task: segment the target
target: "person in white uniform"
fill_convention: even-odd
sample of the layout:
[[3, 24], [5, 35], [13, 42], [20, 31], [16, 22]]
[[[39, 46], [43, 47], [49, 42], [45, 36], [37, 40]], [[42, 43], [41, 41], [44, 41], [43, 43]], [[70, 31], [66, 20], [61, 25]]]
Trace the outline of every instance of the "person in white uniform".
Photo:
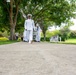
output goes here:
[[40, 42], [40, 38], [41, 36], [40, 35], [41, 29], [38, 23], [36, 25], [37, 34], [36, 32], [36, 42]]
[[[24, 29], [23, 36], [23, 40], [24, 42], [28, 42], [28, 37], [27, 30]], [[25, 24], [24, 23], [24, 25], [25, 25]]]
[[32, 43], [33, 38], [33, 34], [34, 24], [34, 20], [30, 19], [32, 18], [32, 15], [30, 14], [27, 15], [27, 20], [26, 20], [24, 25], [26, 33], [25, 32], [26, 36], [26, 40], [30, 42], [28, 43]]

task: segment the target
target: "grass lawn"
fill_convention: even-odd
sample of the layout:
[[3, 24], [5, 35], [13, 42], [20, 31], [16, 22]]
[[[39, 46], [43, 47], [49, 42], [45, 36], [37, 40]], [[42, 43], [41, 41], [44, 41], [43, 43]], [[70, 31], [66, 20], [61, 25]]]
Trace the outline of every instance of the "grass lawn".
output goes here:
[[0, 41], [0, 45], [7, 44], [9, 44], [17, 42], [19, 41], [13, 41], [7, 40], [5, 41]]
[[76, 46], [76, 38], [73, 38], [69, 39], [65, 40], [67, 41], [55, 42], [50, 42], [53, 43], [64, 44], [75, 44]]
[[76, 44], [76, 38], [70, 38], [72, 39], [68, 39], [64, 42], [60, 42], [62, 43], [67, 44]]
[[[7, 44], [16, 43], [14, 42], [19, 42], [21, 40], [15, 41], [17, 40], [11, 41], [4, 37], [0, 37], [0, 45]], [[76, 44], [76, 38], [71, 38], [73, 39], [69, 39], [64, 42], [58, 42], [56, 43], [66, 44]], [[53, 42], [55, 43], [57, 42]]]
[[13, 41], [8, 40], [8, 38], [4, 37], [0, 37], [0, 45], [6, 44], [10, 44], [12, 43], [19, 42], [15, 40]]
[[76, 39], [69, 39], [64, 42], [72, 43], [76, 43]]

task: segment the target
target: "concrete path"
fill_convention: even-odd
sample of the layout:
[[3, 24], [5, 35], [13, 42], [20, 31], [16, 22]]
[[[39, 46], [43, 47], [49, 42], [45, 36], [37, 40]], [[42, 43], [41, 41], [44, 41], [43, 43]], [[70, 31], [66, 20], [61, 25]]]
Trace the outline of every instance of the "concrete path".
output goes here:
[[0, 75], [76, 75], [76, 45], [71, 45], [59, 44], [43, 43], [36, 43], [36, 42], [32, 44], [27, 43], [23, 42], [18, 42], [20, 43], [16, 43], [7, 45], [0, 45]]

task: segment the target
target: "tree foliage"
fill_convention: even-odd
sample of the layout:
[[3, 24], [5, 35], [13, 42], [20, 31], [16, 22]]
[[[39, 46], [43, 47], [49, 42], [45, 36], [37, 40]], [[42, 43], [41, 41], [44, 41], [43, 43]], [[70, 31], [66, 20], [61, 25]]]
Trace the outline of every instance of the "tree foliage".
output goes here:
[[33, 19], [34, 19], [36, 23], [37, 21], [40, 25], [43, 31], [44, 35], [44, 37], [48, 26], [53, 24], [54, 23], [56, 25], [60, 26], [62, 22], [63, 23], [66, 23], [70, 18], [75, 17], [75, 12], [74, 14], [76, 7], [76, 0], [10, 0], [10, 3], [7, 3], [6, 0], [0, 0], [0, 17], [2, 17], [0, 20], [1, 21], [3, 22], [0, 22], [0, 26], [8, 28], [8, 31], [10, 27], [10, 33], [11, 33], [10, 35], [13, 40], [14, 32], [15, 34], [15, 29], [18, 30], [23, 27], [24, 19], [23, 20], [22, 15], [19, 11], [21, 8], [27, 16], [28, 13], [31, 13], [33, 15]]
[[64, 26], [63, 28], [59, 30], [59, 36], [60, 36], [62, 41], [63, 41], [67, 40], [70, 36], [70, 31], [68, 27], [69, 26]]

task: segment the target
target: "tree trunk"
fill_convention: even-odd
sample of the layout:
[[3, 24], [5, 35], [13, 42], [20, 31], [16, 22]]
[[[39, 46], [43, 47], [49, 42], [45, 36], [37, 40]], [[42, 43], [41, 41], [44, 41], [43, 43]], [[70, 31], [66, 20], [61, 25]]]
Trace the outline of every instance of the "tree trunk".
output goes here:
[[14, 21], [12, 20], [14, 19], [10, 20], [10, 40], [15, 40], [15, 33], [16, 21]]
[[44, 27], [43, 22], [43, 20], [41, 19], [42, 20], [38, 20], [38, 22], [40, 25], [40, 27], [42, 30], [44, 38], [44, 41], [46, 41], [46, 30], [48, 30]]
[[[18, 5], [16, 5], [16, 12], [15, 13], [13, 12], [13, 0], [11, 0], [11, 2], [10, 2], [10, 12], [9, 12], [9, 17], [11, 18], [9, 20], [10, 20], [10, 40], [15, 40], [15, 27], [16, 27], [16, 22], [17, 22], [17, 15], [18, 15]], [[14, 14], [15, 14], [15, 15]]]
[[44, 41], [46, 41], [46, 34], [44, 34]]
[[44, 41], [46, 41], [46, 31], [43, 31]]
[[10, 40], [15, 40], [15, 27], [11, 27], [10, 30]]

